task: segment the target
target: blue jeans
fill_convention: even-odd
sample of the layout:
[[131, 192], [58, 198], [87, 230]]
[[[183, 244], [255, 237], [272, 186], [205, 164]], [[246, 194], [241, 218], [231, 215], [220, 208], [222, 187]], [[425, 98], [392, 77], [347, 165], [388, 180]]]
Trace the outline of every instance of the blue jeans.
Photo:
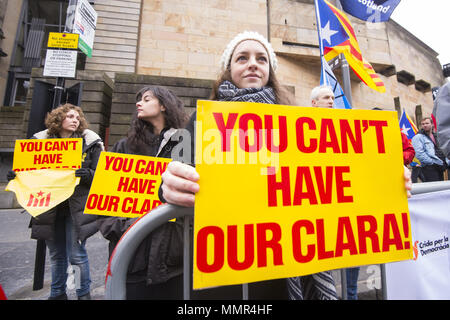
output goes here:
[[76, 292], [78, 297], [82, 296], [90, 292], [90, 283], [91, 283], [88, 258], [85, 246], [86, 241], [80, 242], [77, 238], [73, 225], [72, 219], [69, 212], [67, 215], [62, 212], [58, 212], [55, 224], [55, 240], [46, 240], [46, 244], [49, 249], [49, 253], [51, 265], [51, 270], [52, 280], [50, 297], [55, 297], [66, 293], [66, 285], [68, 277], [68, 262], [74, 266], [74, 283], [76, 288]]
[[357, 284], [359, 273], [360, 267], [356, 267], [354, 268], [347, 268], [346, 271], [347, 292], [347, 299], [350, 300], [358, 300], [357, 291]]

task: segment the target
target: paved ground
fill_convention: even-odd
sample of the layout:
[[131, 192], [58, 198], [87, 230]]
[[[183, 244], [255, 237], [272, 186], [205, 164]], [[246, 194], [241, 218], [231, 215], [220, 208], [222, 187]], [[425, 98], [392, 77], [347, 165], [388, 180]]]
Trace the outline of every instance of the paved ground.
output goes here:
[[[49, 258], [47, 251], [46, 258], [44, 284], [44, 288], [37, 291], [32, 290], [36, 241], [30, 238], [30, 230], [28, 226], [31, 216], [27, 213], [21, 213], [22, 209], [11, 209], [7, 210], [3, 209], [0, 213], [0, 282], [8, 299], [15, 300], [43, 300], [47, 299], [50, 293], [50, 285], [51, 279]], [[98, 233], [87, 240], [87, 247], [90, 265], [92, 283], [91, 286], [91, 295], [93, 299], [104, 299], [104, 285], [106, 268], [108, 261], [108, 256], [107, 241]], [[67, 291], [69, 299], [76, 299], [75, 289]]]
[[[50, 266], [47, 251], [44, 284], [44, 288], [37, 291], [32, 290], [36, 241], [30, 238], [30, 230], [28, 226], [30, 219], [29, 213], [21, 213], [23, 209], [1, 209], [0, 214], [0, 282], [9, 300], [44, 300], [48, 298], [50, 291]], [[104, 300], [104, 285], [106, 269], [108, 261], [108, 243], [98, 232], [96, 234], [87, 240], [87, 247], [89, 258], [92, 282], [91, 287], [91, 295], [94, 300]], [[365, 266], [361, 268], [358, 285], [359, 299], [364, 300], [381, 299], [379, 290], [374, 290], [373, 285], [380, 287], [380, 274], [378, 266]], [[337, 285], [338, 294], [341, 294], [339, 271], [333, 271]], [[76, 299], [75, 289], [67, 291], [69, 299]]]

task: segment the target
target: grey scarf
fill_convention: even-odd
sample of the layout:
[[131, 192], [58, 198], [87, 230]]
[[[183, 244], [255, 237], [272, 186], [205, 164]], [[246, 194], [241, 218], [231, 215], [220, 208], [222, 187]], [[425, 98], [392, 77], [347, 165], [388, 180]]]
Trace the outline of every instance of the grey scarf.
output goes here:
[[274, 91], [271, 87], [251, 88], [246, 88], [240, 89], [230, 82], [225, 80], [218, 88], [218, 100], [223, 101], [231, 101], [254, 102], [272, 104], [276, 104], [276, 99]]

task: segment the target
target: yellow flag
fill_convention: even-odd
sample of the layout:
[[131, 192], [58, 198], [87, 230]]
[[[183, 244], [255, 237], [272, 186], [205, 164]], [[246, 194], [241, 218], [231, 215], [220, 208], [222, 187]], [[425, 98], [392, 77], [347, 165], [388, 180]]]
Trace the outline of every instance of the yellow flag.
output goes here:
[[76, 185], [78, 185], [80, 178], [75, 177], [74, 170], [52, 169], [47, 169], [43, 170], [38, 170], [21, 172], [17, 172], [15, 179], [10, 181], [5, 190], [14, 192], [20, 205], [34, 217], [35, 217], [49, 210], [70, 197], [73, 193]]

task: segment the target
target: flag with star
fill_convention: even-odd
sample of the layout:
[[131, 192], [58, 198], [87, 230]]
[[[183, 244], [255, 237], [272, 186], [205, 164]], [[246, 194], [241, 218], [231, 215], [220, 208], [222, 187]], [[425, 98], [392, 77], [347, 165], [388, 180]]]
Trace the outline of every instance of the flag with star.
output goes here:
[[322, 55], [321, 61], [322, 67], [321, 72], [321, 76], [320, 85], [327, 85], [331, 87], [333, 91], [335, 98], [333, 107], [343, 109], [350, 109], [352, 108], [350, 104], [336, 78], [331, 68]]
[[384, 84], [372, 67], [363, 57], [357, 41], [355, 33], [350, 22], [344, 13], [325, 0], [316, 0], [316, 12], [318, 23], [319, 32], [322, 36], [319, 42], [319, 45], [327, 62], [343, 53], [349, 65], [358, 77], [369, 87], [381, 93], [386, 91]]
[[[333, 106], [335, 108], [346, 109], [350, 109], [352, 108], [341, 87], [338, 81], [327, 61], [325, 60], [323, 52], [323, 48], [324, 47], [320, 46], [321, 66], [321, 72], [320, 85], [327, 85], [331, 87], [333, 91], [335, 98]], [[329, 27], [324, 32], [322, 28], [318, 28], [319, 43], [322, 43], [323, 36], [329, 39], [330, 36]], [[316, 14], [317, 24], [320, 25], [320, 19], [319, 15], [317, 11], [317, 2], [316, 4]]]
[[69, 169], [44, 169], [40, 170], [22, 171], [16, 173], [16, 177], [9, 182], [5, 190], [14, 192], [18, 202], [29, 214], [35, 217], [55, 207], [62, 202], [67, 199], [73, 194], [75, 187], [79, 184], [80, 178], [75, 176], [75, 170]]
[[[399, 125], [402, 133], [403, 133], [407, 136], [408, 140], [410, 140], [417, 134], [418, 130], [412, 119], [407, 114], [403, 108], [402, 114], [399, 121]], [[413, 166], [420, 165], [420, 161], [415, 156], [412, 162], [411, 161], [411, 166]]]
[[407, 137], [410, 140], [415, 136], [418, 131], [418, 130], [411, 118], [407, 115], [407, 113], [403, 110], [399, 123], [401, 130]]

